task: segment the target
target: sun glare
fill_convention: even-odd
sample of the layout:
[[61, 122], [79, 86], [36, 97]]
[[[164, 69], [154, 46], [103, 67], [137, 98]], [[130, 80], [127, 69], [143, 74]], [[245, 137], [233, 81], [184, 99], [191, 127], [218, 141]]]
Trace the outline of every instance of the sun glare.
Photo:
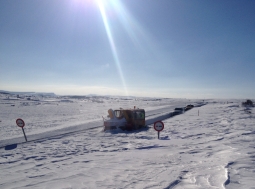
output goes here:
[[97, 0], [97, 1], [100, 11], [103, 21], [107, 35], [110, 45], [114, 59], [115, 63], [119, 73], [123, 86], [123, 87], [125, 91], [126, 96], [128, 96], [129, 95], [127, 89], [125, 82], [124, 76], [122, 71], [121, 64], [119, 60], [119, 59], [116, 47], [112, 34], [107, 18], [107, 17], [104, 6], [105, 0]]
[[122, 4], [120, 0], [95, 0], [99, 8], [102, 18], [107, 35], [110, 45], [112, 53], [114, 58], [115, 64], [117, 68], [124, 88], [127, 96], [128, 96], [128, 92], [125, 81], [124, 75], [121, 67], [121, 63], [118, 54], [118, 50], [115, 42], [114, 39], [113, 33], [111, 29], [110, 22], [108, 21], [111, 17], [113, 12], [117, 15], [117, 17], [125, 31], [127, 35], [132, 42], [134, 46], [135, 50], [136, 48], [140, 54], [149, 55], [160, 54], [157, 49], [157, 43], [152, 41], [152, 37], [141, 26], [132, 16], [126, 9]]

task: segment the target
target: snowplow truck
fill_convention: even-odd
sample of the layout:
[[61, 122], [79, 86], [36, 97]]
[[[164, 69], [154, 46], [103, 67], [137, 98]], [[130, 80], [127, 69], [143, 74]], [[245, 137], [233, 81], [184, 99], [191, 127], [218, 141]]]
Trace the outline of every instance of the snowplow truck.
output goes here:
[[115, 110], [109, 109], [108, 112], [108, 119], [104, 119], [104, 130], [112, 130], [116, 129], [127, 130], [131, 130], [138, 129], [144, 127], [145, 127], [145, 110], [143, 109], [121, 109]]

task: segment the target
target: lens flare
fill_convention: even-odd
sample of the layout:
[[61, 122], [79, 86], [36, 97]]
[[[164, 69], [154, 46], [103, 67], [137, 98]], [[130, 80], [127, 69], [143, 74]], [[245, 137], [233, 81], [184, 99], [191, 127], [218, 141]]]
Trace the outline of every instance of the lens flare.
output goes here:
[[110, 45], [114, 59], [115, 63], [117, 68], [123, 85], [125, 92], [126, 96], [129, 96], [128, 93], [127, 87], [126, 86], [125, 81], [122, 70], [118, 55], [115, 43], [109, 25], [105, 11], [104, 5], [105, 1], [101, 0], [97, 0], [97, 3], [99, 7], [103, 21], [107, 35]]

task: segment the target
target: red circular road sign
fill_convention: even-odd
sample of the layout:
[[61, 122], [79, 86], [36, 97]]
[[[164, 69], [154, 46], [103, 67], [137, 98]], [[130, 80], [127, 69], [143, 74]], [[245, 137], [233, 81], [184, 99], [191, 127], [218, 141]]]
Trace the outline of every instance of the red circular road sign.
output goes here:
[[161, 121], [156, 121], [154, 124], [154, 129], [157, 131], [162, 131], [164, 128], [164, 123]]
[[19, 117], [16, 121], [17, 126], [22, 127], [22, 129], [25, 125], [25, 122], [21, 119]]

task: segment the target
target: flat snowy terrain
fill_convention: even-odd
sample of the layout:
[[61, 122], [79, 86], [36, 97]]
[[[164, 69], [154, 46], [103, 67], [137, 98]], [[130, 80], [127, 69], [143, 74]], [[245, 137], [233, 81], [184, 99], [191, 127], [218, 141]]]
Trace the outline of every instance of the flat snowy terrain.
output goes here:
[[[0, 94], [0, 182], [0, 189], [28, 188], [61, 189], [75, 188], [79, 189], [86, 188], [162, 188], [187, 189], [191, 188], [248, 189], [255, 188], [255, 132], [254, 128], [255, 118], [253, 108], [248, 109], [241, 106], [242, 100], [204, 100], [136, 98], [90, 97], [83, 98], [67, 97], [36, 97], [22, 98]], [[111, 108], [134, 108], [145, 108], [148, 127], [137, 131], [111, 131], [103, 132], [103, 117], [107, 117], [107, 110]], [[168, 116], [177, 107], [183, 107], [189, 104], [197, 106], [183, 114], [172, 117]], [[158, 140], [157, 132], [152, 128], [155, 120], [162, 120], [165, 127]], [[16, 118], [22, 118], [26, 123], [24, 130], [27, 136], [28, 142], [25, 142], [22, 130], [16, 124]]]

